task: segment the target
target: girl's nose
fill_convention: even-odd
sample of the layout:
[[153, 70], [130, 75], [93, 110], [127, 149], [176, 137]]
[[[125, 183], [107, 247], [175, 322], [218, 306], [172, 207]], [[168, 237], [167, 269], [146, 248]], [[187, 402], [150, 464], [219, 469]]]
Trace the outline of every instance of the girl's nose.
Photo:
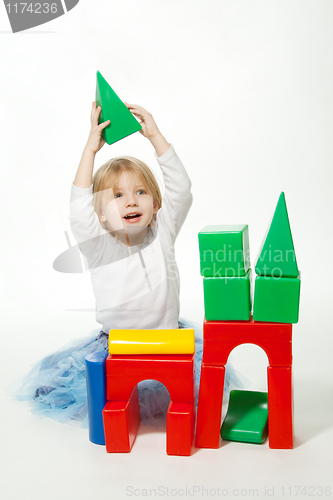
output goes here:
[[126, 202], [126, 206], [137, 206], [138, 204], [136, 198], [134, 194], [129, 194], [127, 197]]

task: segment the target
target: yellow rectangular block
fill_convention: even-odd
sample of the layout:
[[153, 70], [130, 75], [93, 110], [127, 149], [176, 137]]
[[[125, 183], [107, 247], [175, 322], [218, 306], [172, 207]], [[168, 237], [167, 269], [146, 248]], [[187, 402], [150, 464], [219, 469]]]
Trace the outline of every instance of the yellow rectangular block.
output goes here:
[[139, 329], [111, 329], [109, 333], [109, 354], [193, 354], [195, 351], [195, 340], [194, 329], [160, 329], [155, 330]]

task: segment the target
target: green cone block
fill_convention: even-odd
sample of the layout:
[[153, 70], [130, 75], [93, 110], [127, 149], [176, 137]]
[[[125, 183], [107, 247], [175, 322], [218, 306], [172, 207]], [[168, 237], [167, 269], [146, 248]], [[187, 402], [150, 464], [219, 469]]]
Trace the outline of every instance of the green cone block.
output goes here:
[[254, 302], [253, 311], [253, 319], [257, 321], [286, 323], [297, 323], [299, 314], [300, 288], [300, 278], [280, 278], [257, 276], [255, 280]]
[[264, 442], [268, 435], [268, 397], [267, 393], [260, 392], [231, 390], [227, 414], [221, 428], [221, 437], [225, 440], [260, 444]]
[[200, 255], [200, 263], [201, 275], [207, 277], [245, 276], [250, 266], [249, 238], [248, 225], [211, 225], [203, 228], [198, 234]]
[[205, 316], [206, 320], [211, 321], [249, 320], [251, 312], [251, 269], [249, 269], [245, 276], [235, 277], [227, 277], [221, 278], [215, 277], [205, 277], [203, 281], [204, 285], [204, 296]]
[[257, 275], [285, 277], [292, 277], [296, 278], [299, 274], [289, 220], [284, 193], [282, 192], [280, 196], [268, 231], [261, 248], [260, 253], [255, 266], [255, 271]]
[[110, 124], [103, 130], [102, 135], [105, 141], [110, 145], [138, 131], [142, 128], [141, 126], [132, 114], [103, 77], [99, 71], [97, 71], [96, 100], [96, 104], [102, 108], [99, 118], [99, 124], [110, 119]]

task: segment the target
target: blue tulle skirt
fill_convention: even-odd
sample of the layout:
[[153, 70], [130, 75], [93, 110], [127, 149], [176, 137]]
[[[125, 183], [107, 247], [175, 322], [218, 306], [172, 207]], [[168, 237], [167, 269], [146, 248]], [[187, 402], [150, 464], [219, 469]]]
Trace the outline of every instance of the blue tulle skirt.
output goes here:
[[[94, 330], [88, 337], [74, 340], [51, 355], [46, 357], [34, 365], [25, 377], [20, 381], [18, 389], [12, 391], [12, 395], [20, 401], [30, 401], [32, 412], [41, 416], [49, 417], [60, 422], [77, 423], [84, 427], [88, 427], [88, 418], [85, 357], [92, 353], [108, 349], [108, 336], [99, 330]], [[160, 414], [166, 414], [170, 400], [169, 392], [165, 386], [156, 380], [146, 380], [138, 383], [141, 420], [148, 420], [153, 424], [156, 420], [156, 416]], [[196, 376], [197, 394], [199, 389], [203, 344], [202, 326], [186, 320], [179, 320], [179, 328], [194, 328], [195, 332], [196, 362]], [[231, 389], [243, 386], [229, 362], [226, 367], [226, 372], [224, 390], [227, 397]]]

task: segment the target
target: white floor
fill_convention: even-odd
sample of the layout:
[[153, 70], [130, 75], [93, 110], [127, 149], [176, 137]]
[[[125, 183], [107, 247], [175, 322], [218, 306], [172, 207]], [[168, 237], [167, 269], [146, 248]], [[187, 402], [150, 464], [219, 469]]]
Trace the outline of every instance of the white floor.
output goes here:
[[[45, 500], [106, 498], [149, 497], [192, 497], [196, 498], [240, 496], [244, 498], [278, 498], [331, 497], [333, 490], [332, 470], [333, 456], [333, 381], [330, 363], [331, 353], [324, 345], [330, 346], [330, 333], [323, 322], [317, 330], [310, 312], [294, 330], [295, 446], [294, 450], [270, 450], [267, 441], [263, 446], [238, 443], [224, 443], [219, 450], [196, 450], [190, 458], [167, 456], [165, 452], [165, 434], [163, 421], [160, 429], [142, 425], [131, 454], [107, 454], [104, 447], [89, 443], [87, 430], [33, 416], [27, 405], [4, 397], [1, 404], [1, 453], [2, 499]], [[96, 327], [93, 317], [90, 313], [73, 317], [73, 313], [45, 313], [44, 318], [37, 318], [32, 311], [23, 311], [13, 327], [13, 312], [9, 307], [2, 314], [4, 330], [3, 343], [1, 350], [1, 385], [3, 389], [18, 375], [25, 373], [30, 363], [67, 342], [72, 325], [72, 337], [79, 336], [79, 328], [86, 332]], [[234, 363], [245, 376], [249, 390], [265, 390], [265, 355], [253, 346], [242, 346], [234, 355]], [[49, 322], [48, 337], [40, 324], [45, 325], [48, 318]]]

